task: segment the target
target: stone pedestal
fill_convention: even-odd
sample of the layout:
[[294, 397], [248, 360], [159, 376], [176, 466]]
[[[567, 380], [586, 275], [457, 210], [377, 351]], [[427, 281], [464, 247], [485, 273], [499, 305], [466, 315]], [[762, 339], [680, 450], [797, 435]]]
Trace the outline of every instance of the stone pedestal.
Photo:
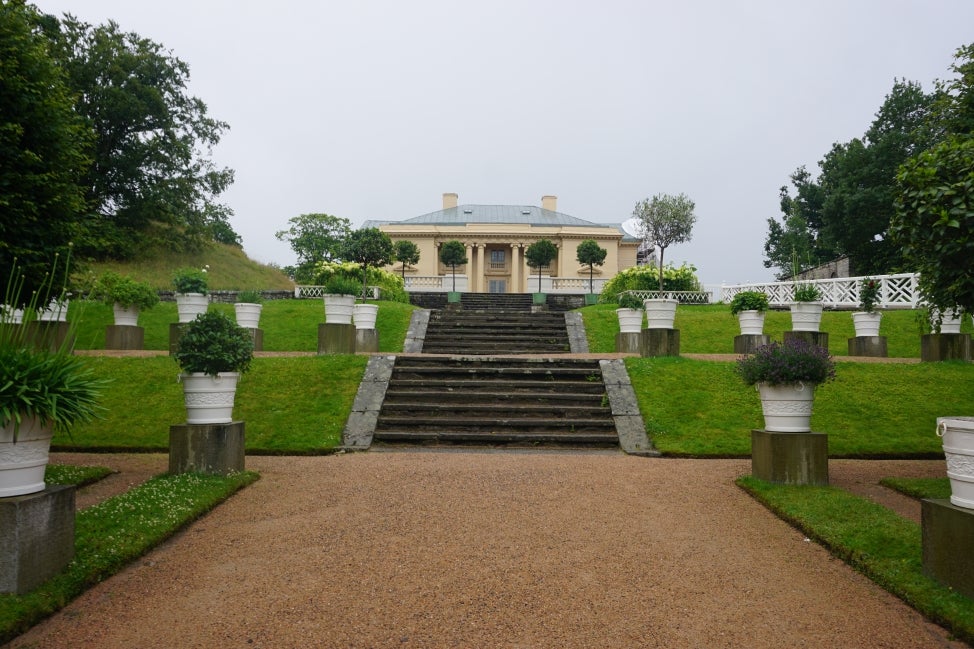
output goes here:
[[0, 498], [0, 593], [25, 594], [61, 571], [73, 559], [75, 543], [75, 486], [49, 485], [44, 491], [25, 495]]
[[771, 432], [761, 429], [753, 429], [752, 434], [752, 473], [753, 477], [773, 483], [795, 485], [828, 485], [828, 436], [823, 433], [795, 433]]
[[818, 346], [828, 350], [829, 336], [827, 332], [809, 331], [796, 331], [792, 330], [783, 332], [783, 341], [794, 339], [804, 340], [810, 344]]
[[144, 328], [139, 326], [125, 325], [108, 325], [106, 328], [106, 343], [105, 348], [108, 350], [142, 350], [144, 347]]
[[927, 334], [921, 336], [921, 361], [928, 362], [933, 362], [949, 360], [971, 360], [971, 353], [970, 334], [962, 333], [940, 333], [938, 334]]
[[356, 350], [356, 330], [353, 324], [320, 323], [318, 329], [318, 347], [317, 351], [318, 355], [337, 354], [354, 354]]
[[641, 354], [642, 336], [642, 331], [638, 332], [617, 332], [615, 342], [615, 351], [618, 353], [626, 353]]
[[887, 340], [886, 336], [858, 336], [848, 339], [848, 354], [851, 356], [874, 357], [888, 357]]
[[256, 328], [246, 328], [246, 330], [250, 335], [254, 345], [254, 351], [263, 351], [263, 333], [262, 329]]
[[376, 329], [356, 329], [355, 334], [355, 349], [356, 353], [377, 353], [379, 350], [379, 337]]
[[970, 552], [974, 545], [974, 510], [955, 506], [947, 499], [924, 499], [921, 504], [922, 564], [925, 574], [943, 583], [969, 598], [974, 598], [974, 553]]
[[73, 348], [74, 340], [67, 340], [70, 333], [69, 323], [62, 321], [46, 321], [34, 320], [22, 326], [27, 327], [26, 340], [37, 349], [47, 349], [55, 351], [65, 345]]
[[753, 354], [757, 347], [770, 344], [771, 340], [770, 335], [760, 334], [744, 334], [735, 336], [734, 341], [734, 354]]
[[169, 330], [169, 351], [170, 355], [174, 354], [177, 348], [178, 342], [182, 335], [188, 323], [171, 323]]
[[245, 426], [243, 421], [237, 421], [225, 424], [184, 424], [171, 426], [169, 440], [169, 474], [192, 473], [200, 473], [225, 475], [229, 473], [243, 471], [245, 467]]
[[641, 356], [646, 357], [669, 356], [679, 356], [680, 350], [680, 335], [678, 329], [644, 329], [641, 333]]

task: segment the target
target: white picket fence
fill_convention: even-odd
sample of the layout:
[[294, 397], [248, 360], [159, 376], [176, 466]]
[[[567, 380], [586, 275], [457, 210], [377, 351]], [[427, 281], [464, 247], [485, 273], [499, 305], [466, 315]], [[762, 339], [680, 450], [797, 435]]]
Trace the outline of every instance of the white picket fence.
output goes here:
[[[922, 300], [918, 290], [918, 274], [904, 274], [873, 276], [869, 278], [880, 282], [880, 289], [877, 307], [884, 309], [916, 309]], [[821, 291], [823, 304], [828, 308], [855, 309], [860, 304], [859, 289], [862, 280], [867, 277], [852, 277], [801, 281], [800, 284], [813, 284]], [[771, 306], [786, 306], [793, 301], [795, 282], [782, 282], [730, 285], [722, 285], [720, 289], [720, 302], [729, 303], [737, 293], [750, 290], [763, 292], [767, 295]]]

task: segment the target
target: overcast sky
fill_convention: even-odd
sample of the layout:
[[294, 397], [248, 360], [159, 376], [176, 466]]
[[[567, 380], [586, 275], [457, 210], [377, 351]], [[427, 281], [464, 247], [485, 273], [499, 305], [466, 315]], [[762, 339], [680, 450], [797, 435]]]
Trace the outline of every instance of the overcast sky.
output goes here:
[[57, 15], [67, 11], [92, 24], [114, 19], [122, 27], [162, 44], [191, 66], [191, 92], [206, 103], [212, 116], [231, 125], [213, 156], [218, 165], [235, 169], [237, 181], [223, 197], [235, 214], [231, 222], [252, 259], [286, 265], [295, 261], [288, 245], [273, 238], [297, 214], [322, 212], [348, 218], [356, 228], [368, 219], [401, 220], [441, 209], [443, 192], [457, 192], [460, 203], [539, 205], [544, 194], [557, 195], [559, 211], [601, 224], [628, 220], [637, 201], [658, 193], [686, 193], [696, 204], [697, 221], [691, 242], [667, 249], [667, 260], [694, 263], [704, 284], [772, 280], [773, 272], [762, 265], [767, 219], [779, 215], [778, 190], [800, 164], [813, 170], [832, 144], [862, 136], [897, 78], [917, 81], [929, 92], [935, 79], [948, 77], [955, 48], [974, 40], [974, 3], [970, 0], [785, 0], [664, 2], [609, 0], [372, 1], [124, 0], [35, 0], [40, 10]]

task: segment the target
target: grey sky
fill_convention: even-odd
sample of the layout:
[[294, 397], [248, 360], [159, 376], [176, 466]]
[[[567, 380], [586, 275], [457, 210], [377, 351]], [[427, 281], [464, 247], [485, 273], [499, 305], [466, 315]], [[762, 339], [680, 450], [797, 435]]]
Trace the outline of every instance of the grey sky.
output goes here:
[[114, 19], [122, 28], [161, 43], [192, 67], [191, 91], [231, 127], [213, 156], [218, 164], [236, 170], [236, 183], [223, 197], [235, 212], [232, 222], [250, 256], [263, 262], [293, 263], [291, 249], [272, 235], [296, 215], [318, 211], [347, 218], [356, 226], [369, 219], [404, 219], [440, 209], [442, 192], [458, 192], [460, 203], [540, 205], [542, 194], [557, 195], [559, 211], [597, 223], [628, 220], [637, 201], [657, 193], [687, 193], [696, 203], [697, 222], [691, 242], [667, 249], [667, 260], [692, 262], [707, 285], [772, 279], [762, 264], [767, 217], [778, 216], [778, 190], [800, 164], [817, 174], [817, 163], [833, 144], [863, 135], [896, 78], [918, 81], [929, 91], [934, 79], [947, 77], [955, 48], [974, 40], [974, 3], [969, 0], [689, 1], [671, 3], [607, 0], [601, 2], [509, 0], [473, 3], [423, 0], [317, 2], [226, 0], [35, 0], [48, 13], [70, 12], [91, 24]]

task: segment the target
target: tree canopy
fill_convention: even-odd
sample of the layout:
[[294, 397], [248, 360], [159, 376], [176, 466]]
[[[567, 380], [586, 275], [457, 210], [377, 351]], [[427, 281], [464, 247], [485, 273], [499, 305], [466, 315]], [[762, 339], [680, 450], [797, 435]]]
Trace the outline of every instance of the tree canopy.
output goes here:
[[452, 273], [452, 291], [456, 292], [455, 275], [457, 266], [468, 263], [468, 259], [466, 255], [466, 249], [463, 243], [456, 240], [452, 240], [442, 244], [440, 248], [439, 258], [442, 263], [451, 267]]
[[554, 243], [547, 239], [543, 238], [531, 244], [525, 251], [525, 259], [529, 267], [538, 269], [538, 293], [541, 293], [541, 271], [542, 267], [547, 266], [557, 257], [558, 250]]
[[348, 219], [321, 213], [303, 214], [288, 220], [289, 228], [275, 233], [275, 237], [279, 240], [288, 242], [298, 259], [297, 265], [286, 269], [298, 282], [313, 282], [315, 264], [321, 261], [333, 261], [342, 259], [344, 243], [351, 233], [351, 226]]
[[394, 256], [397, 261], [401, 262], [402, 266], [401, 270], [403, 280], [405, 280], [405, 271], [407, 265], [413, 265], [419, 262], [420, 258], [420, 251], [418, 247], [414, 242], [406, 240], [399, 240], [394, 243]]
[[389, 236], [377, 228], [362, 228], [351, 233], [344, 245], [345, 256], [348, 260], [357, 262], [362, 265], [363, 273], [362, 287], [364, 299], [368, 286], [368, 270], [370, 266], [377, 267], [392, 263], [394, 257], [393, 252], [393, 244]]
[[[23, 305], [45, 285], [45, 276], [53, 270], [56, 257], [67, 258], [70, 243], [80, 235], [79, 220], [84, 210], [84, 191], [82, 180], [90, 161], [87, 155], [88, 131], [73, 109], [73, 98], [61, 70], [49, 53], [49, 42], [36, 27], [42, 17], [22, 2], [5, 2], [0, 5], [0, 276], [23, 281], [17, 300]], [[11, 278], [15, 259], [19, 278]]]
[[663, 292], [663, 280], [664, 252], [666, 248], [673, 244], [689, 241], [696, 218], [694, 213], [695, 203], [682, 193], [675, 196], [664, 194], [658, 194], [649, 199], [645, 199], [637, 203], [632, 216], [638, 220], [644, 240], [656, 247], [659, 252], [659, 291]]
[[599, 246], [597, 241], [593, 239], [585, 239], [576, 247], [576, 257], [578, 262], [589, 266], [589, 282], [590, 284], [589, 293], [593, 293], [593, 282], [594, 266], [602, 266], [607, 256], [607, 250]]

